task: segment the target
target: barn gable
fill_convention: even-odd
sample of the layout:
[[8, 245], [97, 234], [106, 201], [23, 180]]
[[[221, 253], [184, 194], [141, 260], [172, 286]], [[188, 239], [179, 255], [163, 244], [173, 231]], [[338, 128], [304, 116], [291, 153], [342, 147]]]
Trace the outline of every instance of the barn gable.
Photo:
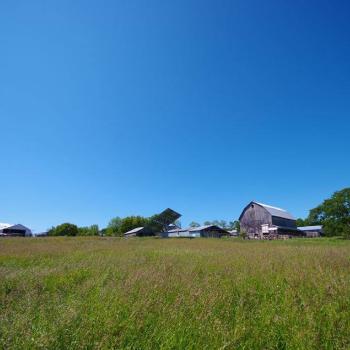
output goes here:
[[285, 210], [280, 208], [257, 202], [252, 201], [244, 208], [239, 218], [242, 232], [243, 230], [250, 237], [262, 237], [266, 234], [297, 234], [299, 233], [296, 226], [296, 222], [293, 216]]
[[23, 225], [19, 224], [0, 223], [0, 236], [30, 236], [32, 235], [32, 231], [27, 227]]

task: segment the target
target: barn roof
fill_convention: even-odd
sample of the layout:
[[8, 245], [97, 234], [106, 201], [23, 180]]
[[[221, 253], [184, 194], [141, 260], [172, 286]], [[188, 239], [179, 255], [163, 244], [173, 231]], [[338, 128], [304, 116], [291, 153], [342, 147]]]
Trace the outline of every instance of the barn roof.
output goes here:
[[285, 210], [281, 208], [276, 207], [269, 205], [257, 202], [253, 202], [265, 208], [272, 216], [279, 217], [292, 220], [296, 220], [295, 219], [290, 213]]
[[244, 208], [239, 218], [240, 221], [241, 219], [247, 208], [248, 208], [253, 204], [259, 205], [260, 206], [267, 210], [270, 214], [272, 216], [284, 218], [284, 219], [295, 220], [295, 219], [290, 213], [285, 210], [281, 208], [276, 207], [258, 202], [254, 201], [252, 201]]

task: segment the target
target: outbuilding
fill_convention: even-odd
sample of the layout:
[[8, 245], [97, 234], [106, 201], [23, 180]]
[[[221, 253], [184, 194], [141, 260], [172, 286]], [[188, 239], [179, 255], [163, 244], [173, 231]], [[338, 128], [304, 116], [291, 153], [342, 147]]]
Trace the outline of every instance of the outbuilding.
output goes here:
[[308, 226], [298, 227], [299, 230], [303, 232], [304, 236], [311, 238], [312, 237], [319, 237], [323, 235], [323, 226], [321, 225], [316, 225], [312, 226]]
[[19, 224], [0, 223], [0, 236], [6, 237], [7, 236], [11, 237], [20, 236], [18, 237], [32, 236], [32, 231], [27, 227], [23, 225]]
[[124, 234], [125, 237], [132, 237], [136, 236], [140, 237], [147, 236], [152, 236], [153, 234], [151, 230], [146, 227], [137, 227], [125, 233]]
[[190, 238], [191, 237], [195, 237], [216, 238], [220, 238], [223, 236], [229, 236], [230, 234], [228, 231], [216, 225], [206, 225], [204, 226], [194, 227], [189, 229]]
[[284, 209], [261, 203], [252, 201], [244, 208], [239, 218], [240, 223], [241, 233], [245, 233], [248, 238], [264, 239], [269, 238], [286, 238], [294, 236], [302, 236], [302, 231], [298, 230], [296, 223], [296, 219], [288, 212]]

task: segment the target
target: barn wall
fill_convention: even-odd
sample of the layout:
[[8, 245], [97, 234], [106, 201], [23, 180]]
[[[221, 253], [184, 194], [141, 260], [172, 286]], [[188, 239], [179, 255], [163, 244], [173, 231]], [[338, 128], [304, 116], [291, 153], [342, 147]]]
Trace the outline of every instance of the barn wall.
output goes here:
[[270, 214], [267, 210], [260, 206], [255, 204], [253, 204], [246, 208], [243, 215], [240, 220], [240, 224], [241, 230], [245, 232], [249, 235], [259, 234], [262, 233], [261, 224], [267, 224], [272, 225], [272, 218]]

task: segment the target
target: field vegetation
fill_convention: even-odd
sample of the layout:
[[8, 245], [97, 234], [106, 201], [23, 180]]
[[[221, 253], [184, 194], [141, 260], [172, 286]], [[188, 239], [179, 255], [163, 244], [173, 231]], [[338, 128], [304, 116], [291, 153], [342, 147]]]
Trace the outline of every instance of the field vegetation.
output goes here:
[[298, 239], [287, 241], [245, 241], [237, 239], [158, 239], [154, 238], [132, 239], [85, 237], [50, 237], [46, 238], [17, 238], [0, 240], [0, 349], [260, 349], [350, 349], [350, 242], [336, 239]]

